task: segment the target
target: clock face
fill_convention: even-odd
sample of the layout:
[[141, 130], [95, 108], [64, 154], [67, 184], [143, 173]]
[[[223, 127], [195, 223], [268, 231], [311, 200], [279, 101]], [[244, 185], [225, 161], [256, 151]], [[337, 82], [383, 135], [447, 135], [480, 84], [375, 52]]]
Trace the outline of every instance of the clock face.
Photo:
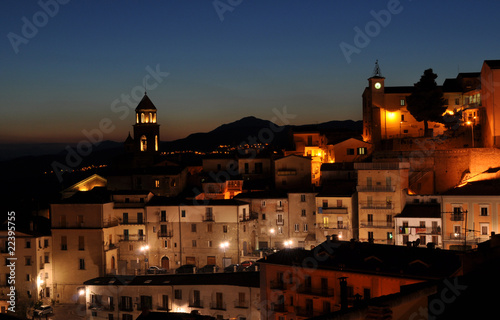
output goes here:
[[381, 86], [380, 82], [376, 82], [374, 86], [376, 90], [377, 89], [380, 89], [381, 87]]

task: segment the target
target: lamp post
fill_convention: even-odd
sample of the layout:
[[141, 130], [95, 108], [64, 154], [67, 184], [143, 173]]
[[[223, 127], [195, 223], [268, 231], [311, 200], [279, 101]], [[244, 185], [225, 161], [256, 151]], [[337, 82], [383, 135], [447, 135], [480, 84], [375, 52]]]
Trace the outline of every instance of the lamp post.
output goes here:
[[228, 248], [229, 244], [229, 242], [225, 241], [220, 244], [220, 246], [223, 250], [223, 258], [222, 265], [224, 269], [226, 267], [225, 263], [226, 259], [226, 248]]
[[274, 227], [273, 229], [272, 227], [269, 231], [270, 236], [269, 239], [270, 237], [269, 245], [269, 249], [273, 248], [272, 247], [272, 236], [274, 235], [275, 231]]
[[472, 142], [472, 148], [474, 148], [474, 123], [470, 122], [472, 121], [467, 121], [467, 125], [470, 125], [471, 126]]
[[293, 241], [292, 240], [288, 240], [284, 242], [285, 249], [286, 248], [291, 248], [293, 244]]
[[147, 270], [149, 266], [149, 262], [147, 257], [147, 253], [149, 249], [149, 245], [142, 245], [140, 249], [143, 253], [144, 254], [145, 268], [145, 275], [147, 272]]

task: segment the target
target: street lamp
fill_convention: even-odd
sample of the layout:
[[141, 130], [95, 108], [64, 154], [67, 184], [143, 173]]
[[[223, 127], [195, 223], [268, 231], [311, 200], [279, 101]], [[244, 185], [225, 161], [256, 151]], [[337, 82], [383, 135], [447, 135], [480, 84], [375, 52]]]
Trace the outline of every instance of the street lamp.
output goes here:
[[470, 125], [471, 126], [472, 138], [472, 148], [474, 148], [474, 123], [470, 122], [472, 121], [467, 121], [467, 125]]
[[226, 254], [225, 256], [226, 252], [226, 248], [229, 246], [229, 242], [226, 241], [226, 242], [221, 243], [220, 246], [223, 250], [224, 254], [224, 260], [226, 256]]
[[147, 257], [147, 253], [149, 250], [149, 245], [144, 245], [140, 247], [140, 249], [143, 253], [144, 254], [145, 266], [145, 275], [147, 272], [147, 270], [149, 266], [149, 262]]
[[274, 227], [273, 229], [272, 227], [269, 231], [270, 233], [270, 237], [269, 248], [272, 248], [272, 236], [274, 235], [275, 231]]
[[293, 244], [293, 241], [292, 240], [288, 240], [284, 242], [284, 246], [287, 248], [291, 248]]

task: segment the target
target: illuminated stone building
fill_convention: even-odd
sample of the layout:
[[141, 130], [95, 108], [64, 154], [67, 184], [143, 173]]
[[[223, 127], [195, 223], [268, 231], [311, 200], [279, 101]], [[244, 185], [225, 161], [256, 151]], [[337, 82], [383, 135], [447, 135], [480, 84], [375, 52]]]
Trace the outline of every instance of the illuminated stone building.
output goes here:
[[316, 204], [316, 233], [318, 242], [324, 241], [327, 236], [334, 235], [338, 237], [338, 239], [343, 240], [358, 239], [358, 211], [356, 187], [356, 181], [340, 181], [324, 186], [322, 190], [317, 194], [315, 200]]
[[394, 244], [394, 216], [402, 212], [405, 204], [405, 195], [407, 192], [408, 186], [409, 164], [404, 162], [384, 162], [379, 163], [355, 163], [354, 166], [358, 173], [357, 191], [358, 195], [359, 241], [372, 241], [376, 243]]
[[153, 153], [159, 152], [159, 145], [160, 141], [159, 132], [159, 124], [157, 124], [157, 110], [155, 106], [146, 94], [145, 94], [135, 109], [136, 115], [136, 120], [134, 126], [134, 151], [142, 153], [142, 152]]
[[[445, 79], [441, 86], [449, 120], [456, 116], [460, 120], [459, 125], [470, 127], [472, 136], [471, 147], [498, 147], [500, 142], [497, 138], [500, 134], [498, 126], [500, 122], [500, 113], [498, 109], [500, 104], [499, 95], [495, 94], [496, 90], [500, 89], [500, 60], [484, 60], [480, 72], [459, 73], [456, 78]], [[381, 74], [377, 63], [373, 76], [368, 79], [369, 84], [363, 92], [363, 139], [378, 146], [382, 140], [412, 138], [424, 136], [423, 127], [423, 122], [417, 122], [407, 110], [406, 98], [413, 92], [413, 86], [385, 86], [385, 79]], [[445, 129], [444, 124], [429, 122], [430, 137], [442, 134]]]
[[249, 192], [245, 192], [238, 195], [235, 199], [243, 201], [249, 204], [250, 216], [254, 218], [257, 223], [255, 233], [254, 232], [256, 246], [255, 249], [278, 248], [285, 248], [285, 241], [288, 241], [290, 237], [290, 227], [289, 202], [287, 193], [282, 191], [268, 190], [270, 191]]
[[327, 240], [312, 250], [296, 249], [286, 249], [259, 260], [260, 266], [261, 311], [261, 319], [307, 319], [352, 307], [356, 302], [401, 292], [401, 287], [430, 280], [437, 280], [461, 273], [461, 262], [459, 253], [453, 251], [433, 250], [426, 248], [381, 245], [364, 242]]
[[441, 195], [442, 201], [443, 244], [445, 249], [450, 249], [461, 250], [475, 248], [478, 243], [488, 240], [492, 233], [499, 233], [500, 229], [499, 215], [500, 211], [500, 179], [476, 181], [446, 191]]
[[308, 187], [315, 183], [317, 176], [317, 181], [319, 184], [319, 171], [320, 167], [318, 167], [318, 175], [316, 176], [311, 173], [311, 159], [312, 158], [294, 155], [290, 155], [274, 160], [274, 175], [275, 187], [278, 189], [292, 189], [302, 187]]
[[[199, 268], [209, 264], [214, 264], [222, 267], [234, 263], [241, 263], [256, 247], [256, 235], [250, 214], [250, 208], [247, 203], [233, 199], [225, 200], [209, 199], [211, 200], [183, 199], [160, 197], [154, 197], [146, 206], [147, 223], [146, 230], [147, 243], [150, 248], [143, 253], [139, 259], [144, 267], [146, 257], [150, 265], [160, 266], [168, 270], [172, 270], [184, 264], [192, 264]], [[220, 246], [225, 242], [229, 244], [225, 247]]]
[[[42, 235], [37, 232], [28, 233], [24, 232], [16, 231], [14, 235], [15, 241], [11, 241], [8, 231], [0, 231], [0, 246], [1, 250], [0, 255], [3, 261], [0, 267], [0, 272], [2, 276], [0, 279], [0, 313], [6, 313], [9, 306], [8, 301], [11, 301], [10, 290], [11, 286], [15, 287], [14, 306], [16, 313], [27, 310], [29, 304], [39, 300], [48, 303], [53, 299], [57, 299], [57, 295], [54, 294], [54, 287], [53, 270], [54, 264], [52, 258], [52, 240], [50, 235]], [[15, 255], [8, 254], [11, 252], [15, 253]]]
[[236, 273], [181, 275], [118, 276], [96, 277], [85, 282], [85, 292], [87, 303], [87, 319], [136, 319], [144, 310], [161, 313], [188, 313], [195, 312], [202, 315], [209, 315], [217, 319], [233, 319], [237, 320], [252, 319], [260, 319], [260, 303], [259, 272], [245, 272], [244, 274]]

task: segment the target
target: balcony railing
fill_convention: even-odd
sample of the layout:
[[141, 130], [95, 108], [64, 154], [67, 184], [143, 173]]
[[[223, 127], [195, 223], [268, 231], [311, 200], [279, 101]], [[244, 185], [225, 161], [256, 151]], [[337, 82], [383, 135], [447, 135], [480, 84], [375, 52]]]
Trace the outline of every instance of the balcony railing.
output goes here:
[[278, 281], [274, 280], [276, 281], [271, 281], [270, 284], [270, 288], [273, 289], [284, 290], [285, 288], [285, 283], [282, 281]]
[[321, 315], [321, 312], [316, 311], [311, 308], [301, 307], [295, 307], [295, 313], [297, 316], [304, 317], [311, 317]]
[[226, 310], [226, 303], [220, 302], [211, 302], [210, 304], [210, 308], [216, 310]]
[[120, 304], [119, 306], [119, 310], [121, 311], [125, 311], [129, 312], [133, 311], [133, 305], [131, 304]]
[[167, 230], [169, 231], [159, 231], [157, 232], [158, 238], [171, 237], [173, 237], [173, 231], [171, 230]]
[[318, 211], [316, 211], [320, 214], [348, 214], [348, 208], [346, 207], [318, 207]]
[[275, 303], [271, 304], [271, 310], [275, 312], [285, 312], [285, 304], [281, 303], [282, 304], [273, 304]]
[[464, 221], [464, 214], [462, 213], [456, 213], [455, 215], [455, 213], [450, 215], [450, 220], [453, 221]]
[[145, 235], [131, 234], [129, 235], [118, 235], [118, 240], [121, 241], [145, 241], [146, 239]]
[[360, 192], [395, 192], [395, 186], [393, 185], [358, 185], [357, 187], [357, 191]]
[[408, 226], [409, 227], [399, 227], [398, 232], [398, 234], [411, 234], [409, 233], [422, 234], [437, 235], [441, 234], [441, 228], [439, 227], [435, 228], [431, 227]]
[[276, 219], [276, 225], [284, 225], [284, 219]]
[[249, 308], [249, 302], [247, 301], [243, 301], [238, 300], [234, 301], [234, 307], [237, 308]]
[[394, 205], [392, 202], [384, 201], [359, 201], [361, 209], [394, 209]]
[[123, 225], [140, 224], [144, 224], [144, 219], [123, 219], [119, 218], [119, 223]]
[[334, 296], [334, 289], [332, 288], [313, 288], [309, 286], [300, 285], [296, 291], [300, 294], [304, 294], [316, 296], [330, 297]]
[[156, 310], [163, 311], [168, 311], [172, 310], [171, 306], [170, 305], [166, 306], [168, 305], [158, 305], [156, 308]]
[[189, 302], [189, 307], [196, 308], [203, 308], [204, 306], [203, 301], [199, 300], [194, 300]]
[[382, 220], [369, 221], [363, 220], [361, 221], [360, 222], [360, 227], [371, 228], [394, 228], [394, 222], [390, 221]]
[[276, 209], [276, 211], [284, 211], [284, 207], [282, 206], [277, 206]]
[[450, 233], [448, 236], [448, 240], [465, 240], [465, 234], [461, 233]]

